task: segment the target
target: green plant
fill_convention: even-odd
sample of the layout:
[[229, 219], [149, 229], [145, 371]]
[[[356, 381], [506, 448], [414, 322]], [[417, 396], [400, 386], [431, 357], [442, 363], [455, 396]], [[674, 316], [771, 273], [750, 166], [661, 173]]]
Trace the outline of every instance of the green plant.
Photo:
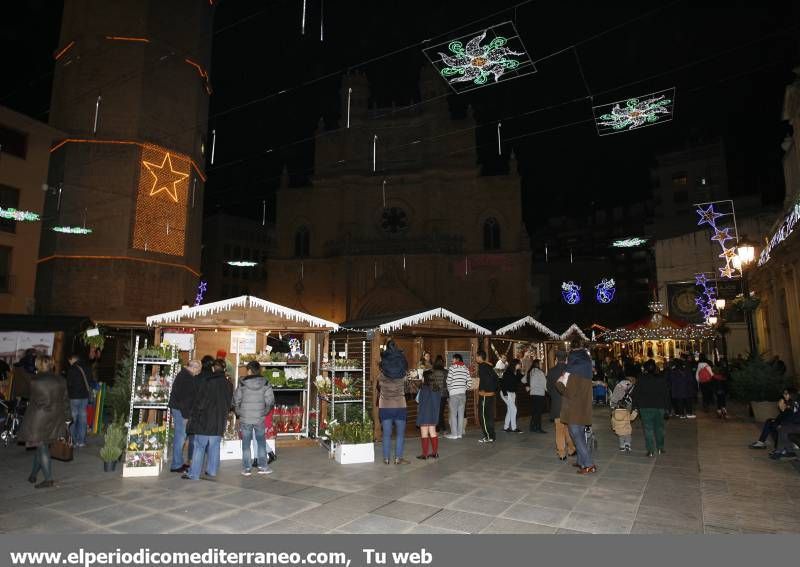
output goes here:
[[107, 426], [104, 436], [104, 445], [100, 451], [100, 456], [104, 462], [112, 462], [117, 460], [121, 456], [126, 437], [126, 432], [124, 426], [120, 423], [112, 423]]
[[96, 327], [97, 334], [93, 336], [87, 335], [88, 331], [94, 329], [88, 329], [81, 333], [81, 339], [83, 343], [87, 346], [94, 347], [101, 350], [104, 346], [105, 342], [105, 335], [102, 328]]
[[125, 420], [128, 416], [130, 407], [131, 385], [131, 381], [133, 362], [133, 358], [127, 350], [124, 355], [120, 358], [116, 366], [113, 386], [108, 389], [106, 396], [106, 403], [111, 407], [114, 422], [120, 422]]
[[331, 422], [326, 433], [334, 444], [355, 444], [370, 443], [374, 441], [374, 435], [373, 424], [371, 420], [367, 419], [341, 423], [336, 421]]
[[759, 401], [773, 401], [780, 398], [784, 389], [790, 384], [790, 380], [779, 373], [759, 356], [754, 356], [747, 360], [742, 367], [732, 372], [731, 388], [733, 396], [744, 402]]
[[732, 302], [733, 306], [741, 311], [746, 312], [751, 312], [756, 310], [760, 303], [760, 299], [754, 296], [746, 297], [744, 295], [740, 295], [735, 298]]

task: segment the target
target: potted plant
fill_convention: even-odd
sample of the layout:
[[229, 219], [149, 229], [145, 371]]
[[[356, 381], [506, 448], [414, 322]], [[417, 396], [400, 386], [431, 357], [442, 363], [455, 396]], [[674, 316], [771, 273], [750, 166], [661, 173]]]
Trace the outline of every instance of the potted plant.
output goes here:
[[334, 449], [335, 461], [340, 464], [349, 464], [374, 462], [374, 437], [372, 420], [366, 419], [359, 419], [354, 421], [340, 423], [335, 419], [329, 424], [326, 434], [330, 439]]
[[732, 394], [738, 399], [749, 403], [755, 419], [760, 422], [777, 415], [777, 401], [781, 396], [783, 391], [789, 384], [789, 380], [778, 372], [759, 356], [753, 356], [746, 361], [742, 367], [733, 371], [731, 383]]
[[104, 464], [104, 471], [109, 472], [114, 471], [117, 463], [122, 453], [122, 449], [125, 439], [125, 431], [123, 426], [118, 423], [112, 423], [107, 428], [104, 437], [104, 445], [100, 451], [100, 456]]

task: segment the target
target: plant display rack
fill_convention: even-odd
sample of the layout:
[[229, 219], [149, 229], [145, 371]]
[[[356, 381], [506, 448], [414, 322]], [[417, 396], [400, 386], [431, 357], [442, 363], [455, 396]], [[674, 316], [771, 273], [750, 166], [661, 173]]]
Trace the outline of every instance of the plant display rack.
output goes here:
[[[172, 384], [180, 365], [175, 347], [148, 347], [146, 338], [140, 350], [140, 339], [137, 335], [135, 345], [131, 377], [131, 396], [123, 473], [123, 477], [157, 476], [160, 472], [162, 464], [166, 461], [171, 421], [168, 403]], [[160, 413], [157, 424], [151, 426], [144, 422], [146, 411], [156, 411]]]
[[[366, 413], [366, 341], [361, 341], [361, 353], [360, 360], [348, 358], [348, 341], [344, 340], [342, 345], [345, 349], [342, 357], [337, 356], [337, 340], [331, 340], [331, 354], [329, 360], [321, 364], [321, 370], [329, 376], [323, 378], [330, 381], [330, 391], [322, 393], [317, 390], [316, 403], [316, 414], [315, 435], [322, 445], [332, 454], [335, 449], [328, 439], [320, 438], [320, 430], [322, 418], [323, 402], [327, 404], [329, 412], [329, 421], [335, 420], [335, 409], [338, 403], [344, 405], [344, 415], [346, 419], [348, 405], [361, 403], [361, 416]], [[337, 395], [336, 378], [353, 379], [360, 382], [360, 395], [356, 397]]]

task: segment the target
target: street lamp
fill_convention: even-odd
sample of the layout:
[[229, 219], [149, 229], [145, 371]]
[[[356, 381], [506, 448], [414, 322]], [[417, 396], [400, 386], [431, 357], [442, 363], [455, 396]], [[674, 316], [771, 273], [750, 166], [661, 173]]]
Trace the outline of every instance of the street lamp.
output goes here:
[[734, 265], [742, 273], [742, 290], [744, 299], [745, 313], [748, 335], [748, 343], [751, 357], [756, 355], [756, 346], [754, 328], [753, 324], [752, 311], [749, 307], [748, 302], [750, 295], [747, 273], [748, 266], [752, 264], [755, 258], [756, 247], [745, 239], [741, 239], [738, 244]]
[[707, 319], [708, 324], [711, 326], [713, 326], [717, 324], [718, 320], [717, 316], [709, 316]]
[[715, 303], [717, 310], [721, 311], [725, 308], [726, 304], [726, 300], [723, 298], [718, 298]]

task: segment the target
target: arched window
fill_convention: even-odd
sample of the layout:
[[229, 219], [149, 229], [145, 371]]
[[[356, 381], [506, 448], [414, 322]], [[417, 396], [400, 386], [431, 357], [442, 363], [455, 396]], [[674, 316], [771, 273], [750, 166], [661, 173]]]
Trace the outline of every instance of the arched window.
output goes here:
[[309, 241], [309, 230], [304, 225], [296, 230], [295, 234], [294, 251], [295, 257], [302, 258], [308, 257], [310, 248]]
[[500, 229], [500, 225], [494, 217], [490, 217], [484, 221], [483, 228], [483, 232], [484, 250], [497, 250], [501, 248]]

